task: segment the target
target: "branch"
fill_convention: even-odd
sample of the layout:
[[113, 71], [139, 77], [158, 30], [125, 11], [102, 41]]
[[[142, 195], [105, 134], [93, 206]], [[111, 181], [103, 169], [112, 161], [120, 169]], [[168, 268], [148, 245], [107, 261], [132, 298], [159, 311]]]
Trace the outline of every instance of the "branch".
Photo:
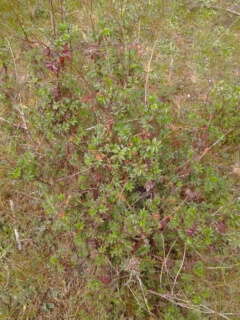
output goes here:
[[200, 304], [198, 305], [192, 304], [190, 301], [186, 300], [180, 298], [175, 295], [169, 294], [163, 294], [156, 292], [152, 290], [147, 290], [147, 292], [156, 296], [158, 296], [172, 303], [173, 304], [186, 309], [194, 310], [198, 312], [200, 312], [204, 314], [213, 314], [217, 315], [221, 318], [228, 320], [230, 320], [230, 318], [226, 315], [229, 315], [229, 313], [224, 313], [218, 312], [212, 309], [205, 305]]
[[238, 12], [234, 10], [227, 8], [220, 7], [216, 6], [203, 6], [210, 9], [219, 10], [225, 11], [231, 14], [236, 15], [240, 17], [240, 12]]

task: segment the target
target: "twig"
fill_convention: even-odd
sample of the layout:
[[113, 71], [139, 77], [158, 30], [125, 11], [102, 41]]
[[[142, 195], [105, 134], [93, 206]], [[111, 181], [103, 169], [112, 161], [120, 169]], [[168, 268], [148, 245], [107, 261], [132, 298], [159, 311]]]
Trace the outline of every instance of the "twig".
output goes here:
[[139, 306], [141, 307], [141, 304], [137, 297], [129, 285], [130, 284], [126, 284], [128, 288], [136, 300]]
[[187, 246], [185, 243], [184, 248], [184, 249], [182, 261], [178, 271], [174, 279], [173, 285], [171, 290], [171, 294], [173, 295], [175, 286], [176, 286], [177, 280], [182, 269], [184, 264], [186, 255], [186, 250]]
[[[19, 113], [23, 123], [21, 127], [26, 130], [28, 130], [27, 124], [26, 123], [25, 114], [24, 114], [22, 105], [20, 102], [20, 107], [18, 108], [16, 108]], [[19, 93], [20, 101], [21, 99], [20, 95]]]
[[22, 246], [20, 240], [19, 234], [17, 229], [15, 228], [14, 227], [14, 232], [17, 245], [19, 251], [23, 250], [22, 249]]
[[137, 39], [136, 42], [139, 43], [140, 42], [140, 38], [141, 26], [141, 20], [139, 20], [138, 25]]
[[4, 250], [2, 252], [0, 256], [0, 259], [3, 259], [6, 254], [7, 254], [8, 250], [10, 247], [11, 246], [8, 247]]
[[169, 249], [167, 254], [165, 258], [165, 251], [164, 254], [164, 260], [162, 264], [160, 278], [160, 283], [162, 282], [163, 268], [165, 268], [167, 275], [169, 275], [169, 271], [167, 265], [167, 261], [174, 246], [176, 242], [176, 239], [171, 245], [170, 249]]
[[6, 266], [7, 271], [6, 276], [7, 274], [6, 285], [5, 283], [4, 288], [7, 288], [9, 283], [10, 275], [9, 269], [7, 265]]
[[7, 41], [9, 48], [12, 58], [14, 67], [15, 75], [16, 82], [18, 79], [18, 74], [16, 64], [15, 58], [12, 48], [10, 41], [7, 39], [5, 40]]
[[50, 5], [51, 9], [50, 13], [51, 17], [51, 21], [53, 30], [54, 38], [56, 38], [56, 26], [55, 17], [53, 4], [52, 0], [49, 0]]
[[[20, 108], [18, 109], [17, 107], [18, 112], [19, 112], [23, 123], [22, 128], [26, 129], [24, 130], [28, 130], [28, 129], [24, 113], [22, 107], [22, 100], [20, 92], [19, 95], [19, 102]], [[15, 77], [17, 83], [18, 81], [18, 73], [16, 63], [15, 57], [14, 55], [10, 41], [7, 38], [6, 40], [8, 44], [9, 48], [12, 57], [15, 73]]]
[[60, 4], [61, 18], [63, 24], [65, 21], [65, 17], [64, 4], [64, 0], [60, 0]]
[[147, 310], [150, 315], [153, 315], [148, 304], [148, 302], [145, 294], [144, 291], [143, 285], [141, 280], [138, 274], [136, 273], [137, 274], [130, 273], [130, 276], [128, 280], [125, 284], [133, 295], [140, 307], [141, 307], [141, 305], [137, 297], [131, 288], [129, 284], [134, 281], [133, 278], [134, 277], [139, 283], [140, 288], [142, 293], [143, 299]]
[[222, 266], [210, 267], [206, 267], [206, 269], [215, 270], [230, 269], [232, 269], [239, 266], [240, 264], [239, 262], [238, 264], [236, 264], [228, 266]]
[[227, 133], [223, 135], [213, 143], [213, 144], [206, 148], [204, 150], [202, 153], [197, 159], [199, 162], [213, 147], [221, 142], [229, 133], [233, 131], [233, 129], [230, 129]]
[[89, 171], [91, 169], [85, 169], [87, 170], [78, 171], [70, 175], [58, 178], [58, 179], [55, 180], [58, 181], [59, 181], [71, 178], [78, 175]]
[[[230, 129], [227, 133], [223, 135], [218, 139], [211, 145], [210, 146], [205, 148], [203, 152], [198, 156], [196, 156], [194, 160], [201, 161], [204, 156], [215, 146], [221, 142], [227, 135], [233, 131], [233, 129]], [[181, 170], [179, 169], [183, 168], [191, 162], [191, 159], [188, 159], [188, 160], [178, 167], [177, 170]]]
[[29, 39], [28, 40], [28, 35], [24, 27], [23, 22], [22, 23], [20, 16], [19, 18], [19, 14], [16, 11], [14, 6], [14, 2], [13, 1], [9, 1], [10, 7], [11, 5], [11, 10], [13, 11], [17, 21], [24, 35], [26, 40], [28, 41]]
[[217, 10], [221, 10], [237, 16], [237, 17], [230, 25], [226, 30], [226, 31], [221, 34], [214, 42], [214, 44], [223, 36], [225, 32], [231, 28], [240, 18], [240, 12], [238, 12], [234, 10], [227, 8], [220, 7], [216, 6], [202, 5], [198, 6], [195, 6], [195, 8], [201, 8], [201, 7], [203, 8]]
[[141, 280], [139, 276], [138, 275], [136, 276], [140, 286], [142, 293], [145, 304], [148, 311], [150, 315], [153, 315], [148, 304], [148, 302], [144, 292], [143, 285]]
[[10, 121], [7, 120], [1, 117], [0, 116], [0, 120], [9, 124], [11, 124]]
[[234, 10], [227, 8], [220, 7], [216, 6], [204, 6], [207, 8], [216, 10], [220, 10], [225, 11], [234, 15], [236, 15], [240, 17], [240, 12], [238, 12]]
[[154, 44], [152, 48], [149, 60], [147, 64], [146, 70], [145, 73], [146, 71], [145, 87], [145, 93], [144, 100], [145, 106], [147, 105], [147, 101], [148, 87], [149, 79], [149, 75], [151, 71], [151, 64], [153, 57], [154, 52], [157, 44], [158, 40], [155, 40]]
[[165, 249], [165, 242], [164, 237], [161, 233], [163, 245], [163, 260], [161, 268], [160, 277], [159, 276], [160, 286], [162, 283], [163, 269], [164, 269], [166, 256]]
[[87, 131], [95, 129], [97, 126], [97, 125], [84, 129]]
[[[16, 241], [18, 250], [21, 251], [22, 249], [22, 247], [19, 234], [17, 229], [16, 227], [12, 230], [14, 230], [15, 239]], [[14, 204], [12, 200], [9, 200], [10, 208], [13, 214], [14, 215], [15, 215], [14, 212]]]
[[171, 81], [173, 72], [173, 68], [174, 60], [172, 55], [170, 59], [169, 70], [168, 78], [169, 84]]
[[184, 308], [192, 310], [206, 314], [213, 314], [217, 315], [221, 318], [228, 320], [230, 320], [230, 318], [226, 315], [230, 313], [224, 313], [218, 312], [206, 306], [201, 304], [197, 305], [192, 304], [190, 301], [182, 299], [176, 296], [169, 294], [163, 294], [156, 292], [152, 290], [148, 290], [147, 292], [160, 297], [172, 303], [173, 304], [178, 306]]

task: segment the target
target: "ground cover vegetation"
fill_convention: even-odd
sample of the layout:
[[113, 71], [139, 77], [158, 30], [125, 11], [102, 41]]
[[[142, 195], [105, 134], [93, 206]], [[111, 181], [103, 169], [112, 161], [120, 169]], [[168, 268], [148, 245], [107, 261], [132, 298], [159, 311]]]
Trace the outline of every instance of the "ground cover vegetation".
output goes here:
[[18, 320], [43, 319], [175, 320], [240, 319], [239, 307], [240, 299], [240, 193], [240, 157], [239, 153], [240, 133], [240, 63], [239, 59], [240, 11], [239, 1], [207, 0], [197, 1], [167, 0], [67, 0], [0, 0], [0, 107], [1, 140], [0, 149], [0, 283], [0, 319]]

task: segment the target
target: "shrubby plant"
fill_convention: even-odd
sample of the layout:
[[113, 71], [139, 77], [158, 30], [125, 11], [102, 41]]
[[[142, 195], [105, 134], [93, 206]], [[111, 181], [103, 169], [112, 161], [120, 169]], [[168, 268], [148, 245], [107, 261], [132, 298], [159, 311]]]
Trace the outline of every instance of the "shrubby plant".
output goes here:
[[238, 116], [239, 111], [238, 56], [239, 9], [236, 3], [227, 4], [223, 1], [119, 1], [84, 1], [80, 3], [72, 0], [67, 2], [59, 1], [2, 2], [0, 16], [5, 22], [1, 30], [3, 38], [0, 44], [1, 164], [1, 254], [1, 280], [4, 288], [0, 294], [2, 319], [234, 319], [239, 318], [238, 301], [239, 202], [238, 187], [239, 183], [238, 148], [239, 139]]

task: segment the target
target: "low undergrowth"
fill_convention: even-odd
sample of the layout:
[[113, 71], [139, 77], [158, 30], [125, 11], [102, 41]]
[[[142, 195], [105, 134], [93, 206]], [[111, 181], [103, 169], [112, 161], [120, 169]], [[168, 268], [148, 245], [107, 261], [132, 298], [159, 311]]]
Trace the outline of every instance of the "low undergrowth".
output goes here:
[[0, 201], [1, 272], [0, 319], [148, 319], [190, 319], [240, 319], [239, 308], [239, 234], [240, 216], [239, 179], [240, 175], [239, 152], [239, 106], [240, 96], [239, 73], [239, 20], [240, 10], [237, 1], [227, 4], [222, 1], [83, 1], [35, 1], [5, 1], [1, 2], [2, 38], [0, 45], [1, 90]]

